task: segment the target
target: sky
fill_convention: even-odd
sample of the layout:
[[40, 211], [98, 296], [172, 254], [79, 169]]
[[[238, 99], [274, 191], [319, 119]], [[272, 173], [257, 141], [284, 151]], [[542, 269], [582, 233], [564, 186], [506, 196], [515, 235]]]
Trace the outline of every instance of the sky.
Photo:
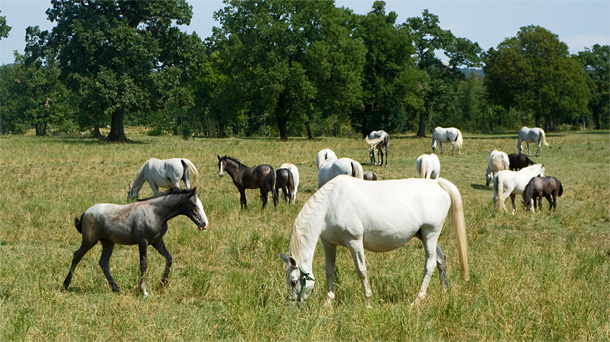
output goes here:
[[[425, 1], [407, 0], [386, 0], [386, 13], [393, 11], [398, 15], [397, 23], [404, 23], [408, 17], [419, 17], [425, 8], [439, 17], [441, 28], [450, 30], [455, 36], [465, 38], [478, 43], [485, 50], [497, 47], [505, 38], [514, 37], [522, 26], [537, 25], [545, 28], [558, 36], [559, 40], [567, 44], [571, 55], [597, 44], [610, 46], [610, 1], [604, 0], [589, 1], [585, 0], [555, 1], [547, 0], [540, 1], [514, 0], [509, 1], [491, 0], [466, 1], [462, 0], [429, 0]], [[54, 24], [48, 21], [45, 12], [51, 5], [50, 0], [0, 0], [0, 15], [6, 17], [8, 25], [12, 27], [8, 38], [0, 39], [0, 65], [14, 62], [14, 50], [23, 55], [25, 45], [25, 29], [29, 26], [40, 26], [41, 30], [51, 30]], [[188, 32], [196, 32], [202, 39], [211, 35], [212, 27], [219, 24], [213, 20], [213, 13], [224, 6], [221, 0], [186, 0], [193, 8], [193, 16], [190, 25], [182, 28]], [[335, 0], [336, 7], [347, 7], [359, 14], [365, 14], [371, 10], [374, 0]]]

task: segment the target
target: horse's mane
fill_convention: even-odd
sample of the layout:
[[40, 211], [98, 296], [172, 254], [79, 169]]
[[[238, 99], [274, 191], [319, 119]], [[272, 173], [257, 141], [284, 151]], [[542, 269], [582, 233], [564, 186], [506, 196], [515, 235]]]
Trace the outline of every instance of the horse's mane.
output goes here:
[[226, 155], [223, 157], [220, 158], [224, 158], [235, 162], [242, 166], [246, 166], [245, 165], [241, 163], [238, 159], [231, 157], [227, 155]]
[[142, 199], [137, 199], [138, 202], [151, 200], [157, 198], [163, 197], [169, 195], [174, 195], [185, 194], [189, 193], [194, 189], [182, 189], [170, 188], [169, 190], [165, 192], [161, 192], [158, 194], [151, 197], [146, 198]]
[[[289, 249], [290, 255], [296, 260], [298, 265], [302, 263], [301, 256], [301, 248], [304, 236], [306, 236], [310, 230], [313, 224], [312, 219], [320, 215], [326, 215], [325, 211], [319, 209], [325, 202], [327, 198], [327, 194], [332, 192], [335, 183], [331, 180], [318, 190], [312, 196], [305, 204], [299, 213], [293, 227]], [[334, 179], [341, 178], [339, 177], [335, 177]]]

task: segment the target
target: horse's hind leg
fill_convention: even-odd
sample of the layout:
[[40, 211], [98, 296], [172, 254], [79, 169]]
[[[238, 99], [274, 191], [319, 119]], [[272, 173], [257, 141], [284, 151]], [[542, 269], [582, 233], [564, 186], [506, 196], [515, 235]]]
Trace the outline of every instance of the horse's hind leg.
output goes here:
[[144, 241], [140, 241], [138, 245], [139, 249], [140, 259], [140, 264], [141, 276], [139, 284], [139, 286], [144, 296], [144, 297], [148, 297], [148, 293], [146, 289], [145, 282], [145, 278], [147, 267], [147, 251], [148, 243], [145, 239]]
[[264, 209], [266, 205], [268, 200], [268, 195], [267, 191], [264, 187], [264, 186], [260, 188], [260, 192], [262, 201], [262, 206]]
[[109, 269], [109, 260], [113, 252], [114, 244], [113, 242], [103, 239], [100, 240], [103, 247], [102, 254], [99, 261], [99, 264], [108, 282], [111, 287], [113, 292], [120, 292], [119, 288], [114, 281]]
[[166, 260], [166, 265], [165, 270], [163, 276], [161, 280], [161, 284], [164, 286], [166, 285], [171, 266], [172, 266], [172, 258], [168, 251], [167, 250], [163, 240], [162, 239], [157, 242], [158, 243], [153, 244], [153, 246]]
[[437, 243], [439, 234], [431, 231], [421, 231], [420, 235], [424, 246], [425, 252], [425, 271], [420, 290], [415, 301], [411, 305], [416, 305], [424, 299], [426, 294], [429, 283], [435, 267], [437, 264]]
[[67, 290], [71, 282], [72, 277], [75, 269], [78, 264], [81, 260], [84, 255], [96, 244], [94, 243], [86, 243], [84, 240], [80, 248], [74, 252], [73, 258], [69, 272], [63, 283], [63, 291]]
[[437, 269], [439, 273], [439, 278], [444, 290], [447, 290], [448, 286], [447, 275], [447, 266], [446, 257], [442, 251], [439, 245], [437, 243], [436, 249]]

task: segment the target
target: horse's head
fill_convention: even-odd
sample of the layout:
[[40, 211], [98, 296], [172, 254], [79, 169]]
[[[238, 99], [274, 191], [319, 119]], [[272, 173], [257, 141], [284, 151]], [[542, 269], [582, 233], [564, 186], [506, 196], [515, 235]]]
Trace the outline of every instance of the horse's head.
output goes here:
[[546, 175], [544, 174], [545, 172], [544, 164], [538, 164], [540, 167], [540, 174], [539, 172], [538, 176], [543, 177]]
[[218, 154], [217, 156], [218, 160], [219, 176], [219, 177], [223, 177], [224, 175], [224, 171], [226, 166], [226, 162], [227, 156], [221, 157]]
[[136, 200], [137, 200], [138, 196], [138, 194], [133, 191], [132, 183], [128, 183], [127, 201]]
[[493, 176], [491, 170], [488, 168], [486, 172], [486, 186], [489, 186], [493, 179]]
[[197, 226], [199, 230], [203, 230], [207, 228], [208, 224], [208, 220], [206, 215], [203, 209], [203, 207], [198, 195], [196, 193], [196, 188], [193, 188], [188, 195], [188, 206], [186, 216], [190, 218]]
[[286, 265], [285, 274], [286, 272], [287, 292], [287, 299], [293, 301], [300, 302], [304, 301], [312, 290], [315, 283], [315, 280], [312, 274], [306, 272], [296, 261], [292, 256], [287, 256], [281, 253], [281, 258], [285, 261]]
[[435, 152], [436, 148], [436, 139], [433, 137], [432, 139], [431, 146], [433, 153]]

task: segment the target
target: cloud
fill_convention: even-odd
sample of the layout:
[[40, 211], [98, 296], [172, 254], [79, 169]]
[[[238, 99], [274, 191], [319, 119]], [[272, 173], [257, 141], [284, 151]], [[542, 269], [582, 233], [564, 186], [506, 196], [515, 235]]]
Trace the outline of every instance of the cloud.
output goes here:
[[578, 34], [573, 36], [561, 39], [561, 40], [567, 44], [569, 49], [570, 53], [574, 54], [581, 51], [584, 51], [585, 47], [590, 49], [594, 44], [605, 45], [610, 45], [610, 36], [598, 34]]

